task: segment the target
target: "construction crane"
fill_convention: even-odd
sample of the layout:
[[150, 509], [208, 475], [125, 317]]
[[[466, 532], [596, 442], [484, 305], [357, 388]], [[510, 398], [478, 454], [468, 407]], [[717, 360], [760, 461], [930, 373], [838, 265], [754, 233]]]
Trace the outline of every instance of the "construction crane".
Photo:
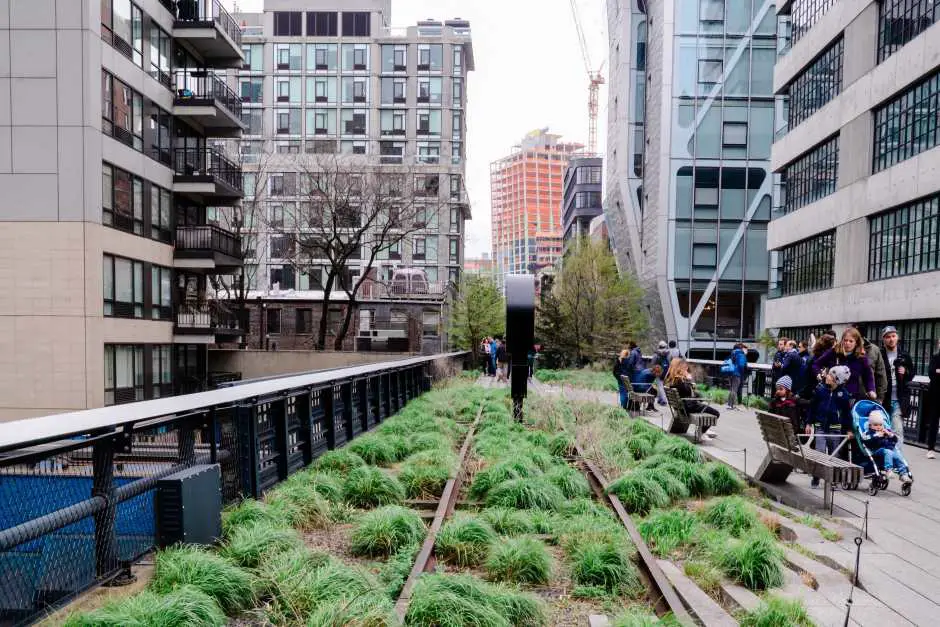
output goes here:
[[591, 155], [595, 155], [597, 150], [597, 128], [599, 87], [606, 82], [602, 73], [604, 63], [594, 72], [580, 19], [576, 0], [570, 0], [570, 4], [585, 67], [589, 82], [589, 98], [588, 105], [589, 119], [588, 150]]

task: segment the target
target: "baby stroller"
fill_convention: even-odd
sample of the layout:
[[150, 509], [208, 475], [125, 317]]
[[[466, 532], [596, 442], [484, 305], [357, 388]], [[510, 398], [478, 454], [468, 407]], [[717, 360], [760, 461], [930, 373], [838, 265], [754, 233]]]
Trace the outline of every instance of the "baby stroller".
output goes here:
[[[881, 411], [884, 415], [884, 425], [886, 429], [891, 429], [891, 414], [875, 401], [861, 400], [855, 404], [852, 410], [853, 426], [854, 433], [862, 459], [860, 464], [863, 469], [866, 478], [870, 478], [869, 494], [873, 496], [877, 495], [878, 491], [888, 489], [889, 479], [887, 472], [876, 461], [872, 453], [866, 446], [862, 436], [868, 429], [868, 416], [875, 411]], [[902, 484], [901, 491], [902, 496], [910, 496], [912, 483]], [[909, 473], [912, 480], [913, 475]]]

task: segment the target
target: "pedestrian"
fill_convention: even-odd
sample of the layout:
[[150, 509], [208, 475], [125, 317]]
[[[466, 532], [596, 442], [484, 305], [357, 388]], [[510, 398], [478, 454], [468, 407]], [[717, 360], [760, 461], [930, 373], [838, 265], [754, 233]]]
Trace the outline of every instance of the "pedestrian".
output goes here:
[[881, 356], [887, 372], [887, 390], [880, 400], [883, 407], [888, 411], [891, 422], [891, 432], [897, 436], [896, 449], [900, 452], [904, 439], [904, 420], [911, 415], [911, 406], [909, 385], [916, 373], [913, 361], [909, 354], [900, 350], [899, 345], [900, 338], [895, 326], [887, 325], [882, 331], [882, 346], [880, 350]]
[[633, 382], [638, 374], [644, 367], [642, 354], [636, 342], [632, 341], [628, 342], [629, 353], [626, 360], [627, 374]]
[[496, 355], [497, 365], [497, 381], [502, 382], [508, 382], [507, 374], [508, 362], [508, 356], [506, 346], [504, 340], [500, 339], [498, 343]]
[[921, 441], [926, 441], [927, 447], [927, 458], [935, 459], [935, 448], [940, 420], [940, 340], [937, 344], [937, 351], [930, 360], [929, 367], [929, 386], [923, 397], [923, 408], [921, 408], [924, 418], [921, 422], [922, 430], [926, 428], [926, 433], [921, 433]]
[[786, 352], [788, 338], [782, 337], [777, 340], [777, 347], [771, 359], [772, 366], [771, 371], [771, 383], [774, 388], [776, 383], [776, 382], [783, 374], [782, 372], [783, 362]]
[[888, 389], [888, 376], [885, 362], [879, 349], [861, 334], [861, 327], [860, 323], [854, 323], [850, 326], [857, 331], [862, 339], [863, 348], [872, 368], [875, 382], [876, 400], [884, 398]]
[[770, 413], [789, 418], [793, 427], [795, 435], [803, 434], [804, 430], [803, 408], [807, 403], [793, 394], [793, 382], [789, 376], [784, 375], [777, 382], [773, 398], [770, 403]]
[[490, 352], [490, 364], [491, 376], [496, 376], [497, 362], [497, 357], [498, 343], [496, 339], [491, 337], [490, 340], [491, 351]]
[[483, 367], [484, 375], [490, 375], [490, 363], [491, 359], [490, 355], [491, 347], [489, 337], [485, 337], [481, 342], [480, 349], [483, 361]]
[[736, 411], [739, 400], [743, 400], [743, 388], [743, 381], [747, 371], [746, 345], [742, 343], [735, 344], [735, 345], [729, 358], [731, 367], [730, 372], [730, 381], [727, 408]]
[[873, 400], [878, 399], [875, 383], [874, 373], [863, 345], [862, 337], [857, 329], [850, 327], [843, 332], [841, 341], [813, 362], [813, 373], [818, 376], [825, 370], [837, 365], [847, 366], [851, 374], [844, 387], [855, 401], [865, 398]]
[[836, 345], [836, 337], [834, 333], [824, 333], [815, 341], [809, 354], [805, 379], [800, 390], [797, 392], [800, 397], [807, 400], [811, 399], [816, 386], [819, 382], [814, 373], [814, 365], [819, 358]]
[[[823, 380], [816, 388], [809, 410], [806, 429], [806, 434], [815, 434], [815, 450], [825, 454], [832, 454], [838, 447], [842, 439], [851, 437], [852, 429], [851, 407], [853, 403], [852, 394], [847, 388], [847, 384], [852, 377], [852, 372], [847, 365], [835, 365], [828, 370]], [[818, 488], [820, 479], [814, 476], [811, 483], [811, 488]]]
[[[644, 392], [649, 393], [650, 389], [655, 385], [657, 386], [661, 385], [661, 380], [663, 369], [658, 363], [649, 368], [644, 369], [636, 375], [635, 387], [638, 392]], [[651, 399], [646, 408], [647, 411], [653, 411], [655, 408]]]
[[803, 363], [798, 350], [798, 343], [791, 339], [787, 341], [786, 351], [783, 358], [781, 370], [782, 376], [789, 376], [792, 382], [797, 383], [801, 380], [801, 372]]
[[[665, 381], [666, 385], [675, 389], [690, 413], [706, 413], [720, 418], [720, 412], [697, 396], [693, 377], [690, 372], [688, 363], [682, 358], [677, 358], [671, 362], [668, 374]], [[717, 436], [715, 427], [709, 427], [702, 435], [706, 440], [710, 440]]]
[[670, 340], [668, 343], [669, 350], [668, 352], [669, 362], [671, 363], [673, 359], [680, 358], [684, 357], [681, 350], [677, 346], [676, 340]]
[[660, 341], [656, 353], [656, 365], [660, 366], [662, 374], [656, 377], [655, 380], [657, 391], [657, 404], [664, 406], [668, 404], [665, 394], [663, 380], [668, 370], [671, 360], [669, 347], [665, 341]]
[[613, 374], [617, 383], [619, 396], [620, 405], [624, 410], [628, 409], [628, 393], [624, 382], [622, 378], [624, 376], [630, 377], [631, 373], [628, 371], [626, 363], [629, 355], [629, 349], [623, 349], [615, 360], [613, 367]]

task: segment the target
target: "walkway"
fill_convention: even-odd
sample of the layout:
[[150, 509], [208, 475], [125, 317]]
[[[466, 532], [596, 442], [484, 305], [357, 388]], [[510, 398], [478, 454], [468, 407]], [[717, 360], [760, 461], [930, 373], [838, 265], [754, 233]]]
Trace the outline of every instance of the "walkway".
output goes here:
[[[904, 624], [933, 625], [940, 623], [940, 460], [927, 460], [922, 449], [906, 446], [905, 453], [916, 481], [909, 497], [899, 495], [899, 481], [892, 480], [890, 488], [874, 497], [867, 495], [867, 481], [856, 491], [836, 490], [833, 518], [844, 526], [844, 539], [837, 543], [827, 542], [812, 549], [827, 551], [825, 556], [849, 571], [854, 570], [855, 548], [854, 539], [862, 531], [866, 502], [869, 506], [868, 541], [863, 543], [860, 572], [861, 585], [893, 611], [893, 616], [884, 616], [874, 624], [895, 626]], [[751, 478], [766, 452], [755, 415], [751, 410], [730, 411], [717, 406], [722, 412], [715, 439], [700, 445], [704, 452], [731, 465]], [[797, 503], [802, 510], [822, 509], [822, 491], [809, 488], [810, 478], [803, 474], [792, 474], [786, 485], [779, 490], [785, 502]], [[572, 388], [560, 388], [529, 382], [535, 393], [560, 394], [566, 398], [617, 404], [617, 394]], [[669, 416], [667, 407], [644, 419], [659, 426], [668, 425]], [[852, 614], [855, 620], [873, 608], [856, 605]]]

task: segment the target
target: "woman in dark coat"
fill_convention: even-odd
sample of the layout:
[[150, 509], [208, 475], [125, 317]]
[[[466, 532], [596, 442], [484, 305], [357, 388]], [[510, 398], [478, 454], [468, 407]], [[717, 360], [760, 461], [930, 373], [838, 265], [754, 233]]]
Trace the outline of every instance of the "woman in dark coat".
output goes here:
[[926, 431], [927, 457], [931, 459], [935, 458], [935, 450], [938, 428], [940, 424], [940, 341], [938, 341], [937, 352], [931, 359], [928, 372], [930, 381], [928, 389], [924, 397], [924, 411]]

